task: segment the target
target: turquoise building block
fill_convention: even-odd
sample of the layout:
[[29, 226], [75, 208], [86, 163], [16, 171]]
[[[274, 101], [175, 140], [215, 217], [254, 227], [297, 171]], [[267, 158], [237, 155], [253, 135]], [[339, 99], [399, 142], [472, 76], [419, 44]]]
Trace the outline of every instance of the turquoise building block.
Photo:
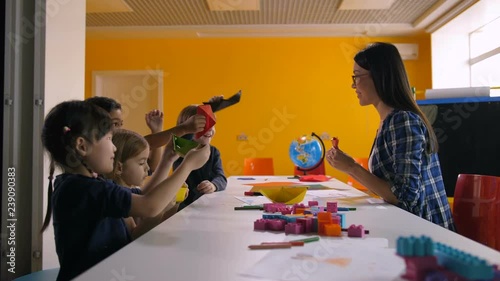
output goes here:
[[494, 276], [494, 269], [492, 265], [490, 265], [484, 260], [472, 255], [440, 243], [436, 243], [434, 252], [438, 260], [438, 264], [468, 279], [475, 280], [491, 280]]

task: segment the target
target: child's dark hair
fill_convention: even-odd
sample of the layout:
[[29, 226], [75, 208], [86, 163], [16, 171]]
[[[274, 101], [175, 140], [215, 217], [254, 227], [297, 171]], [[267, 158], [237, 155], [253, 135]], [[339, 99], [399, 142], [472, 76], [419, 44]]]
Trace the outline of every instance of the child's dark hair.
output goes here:
[[108, 112], [109, 113], [114, 110], [118, 110], [121, 109], [121, 104], [119, 103], [115, 100], [111, 98], [100, 96], [96, 96], [86, 99], [86, 101], [87, 101], [102, 108]]
[[112, 130], [112, 122], [108, 113], [101, 108], [87, 101], [66, 101], [55, 106], [48, 114], [45, 119], [41, 137], [44, 148], [48, 151], [50, 158], [49, 182], [47, 211], [42, 229], [42, 233], [46, 229], [50, 221], [52, 208], [51, 204], [52, 196], [52, 183], [56, 163], [62, 168], [74, 168], [83, 165], [88, 168], [82, 160], [80, 155], [75, 151], [75, 147], [77, 138], [81, 137], [92, 143], [99, 140]]

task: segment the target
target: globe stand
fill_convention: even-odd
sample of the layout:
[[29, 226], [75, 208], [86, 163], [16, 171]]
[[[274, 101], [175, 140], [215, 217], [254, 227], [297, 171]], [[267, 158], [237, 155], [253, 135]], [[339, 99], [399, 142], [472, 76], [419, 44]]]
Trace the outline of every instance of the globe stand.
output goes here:
[[[303, 169], [297, 166], [296, 165], [297, 170], [303, 173], [303, 175], [309, 175], [306, 173], [314, 170], [319, 167], [319, 166], [323, 164], [324, 160], [324, 158], [322, 158], [316, 165], [308, 169]], [[294, 177], [299, 178], [299, 176], [297, 175]]]
[[[325, 146], [322, 140], [318, 135], [313, 132], [312, 131], [311, 136], [316, 137], [319, 141], [322, 147], [322, 155], [321, 159], [317, 164], [310, 168], [306, 169], [301, 168], [297, 166], [296, 167], [297, 170], [303, 173], [303, 175], [307, 175], [307, 172], [313, 171], [314, 170], [321, 166], [324, 162], [325, 154], [326, 153]], [[295, 178], [299, 178], [301, 176], [296, 175]]]

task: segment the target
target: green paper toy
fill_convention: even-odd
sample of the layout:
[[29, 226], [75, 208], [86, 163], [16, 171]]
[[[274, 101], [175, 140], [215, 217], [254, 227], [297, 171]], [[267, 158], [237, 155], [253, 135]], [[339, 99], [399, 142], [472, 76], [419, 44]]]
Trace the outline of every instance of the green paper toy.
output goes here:
[[174, 151], [178, 152], [181, 156], [185, 156], [190, 150], [197, 147], [199, 143], [189, 140], [173, 135], [173, 141]]

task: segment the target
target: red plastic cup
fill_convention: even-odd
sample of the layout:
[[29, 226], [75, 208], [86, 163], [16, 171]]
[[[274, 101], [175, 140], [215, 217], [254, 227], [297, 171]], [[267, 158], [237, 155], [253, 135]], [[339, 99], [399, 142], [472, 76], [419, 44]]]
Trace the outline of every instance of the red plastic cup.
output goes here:
[[500, 251], [500, 177], [468, 174], [459, 174], [454, 193], [453, 216], [458, 233], [471, 239], [490, 247]]

